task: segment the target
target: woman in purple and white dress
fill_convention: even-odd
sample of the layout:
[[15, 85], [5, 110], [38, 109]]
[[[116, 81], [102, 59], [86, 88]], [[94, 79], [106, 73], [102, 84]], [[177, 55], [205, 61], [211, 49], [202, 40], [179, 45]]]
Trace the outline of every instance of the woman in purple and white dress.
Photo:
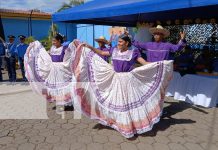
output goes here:
[[[136, 134], [141, 134], [152, 129], [153, 125], [159, 121], [162, 112], [166, 86], [172, 75], [172, 61], [163, 61], [152, 63], [147, 62], [142, 58], [138, 49], [131, 49], [131, 41], [128, 35], [123, 34], [119, 38], [117, 47], [109, 49], [108, 51], [102, 51], [84, 43], [77, 48], [75, 62], [79, 62], [74, 65], [76, 84], [76, 91], [77, 99], [74, 100], [74, 108], [80, 111], [87, 116], [98, 121], [102, 124], [114, 128], [127, 138], [133, 137]], [[99, 55], [106, 56], [111, 56], [112, 62], [113, 65], [109, 64], [99, 57]], [[135, 68], [136, 61], [143, 65], [143, 66]]]
[[58, 111], [62, 111], [64, 105], [72, 105], [72, 96], [71, 92], [73, 84], [74, 79], [72, 75], [72, 71], [71, 66], [74, 55], [75, 50], [71, 49], [75, 47], [73, 42], [68, 45], [70, 46], [62, 46], [63, 41], [63, 37], [58, 33], [52, 40], [52, 46], [49, 52], [49, 54], [38, 40], [30, 44], [25, 55], [25, 62], [26, 76], [32, 87], [34, 91], [46, 97], [49, 102], [56, 102], [57, 106], [61, 106], [60, 109], [55, 109]]

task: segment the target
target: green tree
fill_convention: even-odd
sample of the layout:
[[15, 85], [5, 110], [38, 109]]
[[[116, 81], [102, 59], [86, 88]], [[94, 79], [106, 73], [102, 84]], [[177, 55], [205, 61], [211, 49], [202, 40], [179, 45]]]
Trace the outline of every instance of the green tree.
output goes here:
[[52, 24], [49, 29], [48, 34], [48, 38], [51, 39], [58, 33], [58, 26], [57, 25], [52, 23]]
[[84, 4], [86, 0], [69, 0], [69, 3], [63, 3], [61, 7], [58, 11], [59, 12], [66, 9], [71, 8], [71, 7], [80, 5]]
[[32, 36], [30, 36], [26, 38], [25, 41], [26, 44], [30, 44], [30, 43], [35, 41], [35, 38]]
[[[40, 41], [42, 43], [46, 50], [49, 50], [51, 48], [52, 44], [52, 39], [58, 32], [58, 27], [57, 25], [52, 23], [52, 24], [49, 29], [48, 34], [48, 36]], [[61, 7], [58, 11], [59, 12], [65, 9], [71, 8], [71, 7], [80, 5], [85, 3], [85, 0], [69, 0], [69, 3], [63, 3]]]
[[40, 41], [42, 43], [46, 50], [49, 50], [51, 48], [52, 44], [52, 39], [58, 32], [58, 26], [57, 25], [52, 23], [52, 24], [49, 29], [48, 34], [48, 36]]

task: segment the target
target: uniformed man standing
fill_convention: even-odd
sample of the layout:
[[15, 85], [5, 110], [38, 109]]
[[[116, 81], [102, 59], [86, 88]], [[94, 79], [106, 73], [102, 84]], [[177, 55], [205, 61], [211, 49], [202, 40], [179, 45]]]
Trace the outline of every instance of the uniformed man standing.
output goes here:
[[21, 71], [22, 73], [23, 81], [27, 81], [26, 77], [25, 76], [24, 61], [24, 56], [28, 47], [28, 45], [23, 42], [25, 42], [25, 38], [27, 38], [23, 35], [19, 35], [20, 42], [17, 46], [16, 52], [17, 52], [18, 59], [20, 66]]
[[0, 36], [0, 82], [4, 81], [3, 80], [2, 73], [2, 69], [3, 59], [5, 55], [5, 48], [3, 42], [4, 44], [3, 38], [2, 40]]
[[6, 62], [8, 73], [10, 83], [11, 82], [16, 82], [16, 54], [17, 56], [16, 51], [16, 47], [17, 47], [14, 41], [15, 40], [15, 36], [11, 35], [8, 36], [9, 40], [9, 43], [5, 43], [6, 53]]

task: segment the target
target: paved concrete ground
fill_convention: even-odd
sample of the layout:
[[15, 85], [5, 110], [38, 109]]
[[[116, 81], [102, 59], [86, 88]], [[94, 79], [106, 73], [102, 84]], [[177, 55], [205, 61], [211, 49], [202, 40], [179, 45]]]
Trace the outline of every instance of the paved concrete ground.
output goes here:
[[[53, 108], [54, 104], [48, 104], [47, 109], [49, 119], [15, 120], [0, 120], [0, 149], [3, 150], [78, 150], [121, 150], [119, 149], [126, 150], [218, 150], [218, 108], [213, 108], [207, 109], [190, 105], [182, 102], [175, 101], [169, 98], [167, 98], [165, 105], [165, 110], [169, 112], [162, 119], [159, 123], [154, 126], [153, 130], [145, 134], [137, 136], [131, 139], [127, 139], [121, 136], [117, 131], [101, 125], [96, 122], [84, 117], [81, 119], [73, 119], [73, 111], [67, 111], [65, 120], [60, 118], [62, 117], [54, 112]], [[27, 97], [32, 101], [38, 97], [36, 96], [28, 97], [31, 95], [35, 95], [30, 91], [28, 92], [18, 93], [13, 95], [22, 101], [22, 98]], [[0, 100], [7, 99], [6, 95], [0, 95]]]
[[[73, 111], [67, 111], [65, 119], [61, 119], [61, 116], [55, 113], [54, 104], [47, 104], [47, 111], [49, 119], [33, 119], [29, 120], [25, 119], [14, 120], [10, 119], [0, 120], [0, 150], [121, 150], [199, 150], [218, 150], [218, 108], [210, 108], [208, 109], [191, 105], [181, 102], [176, 101], [170, 98], [166, 98], [165, 109], [168, 113], [164, 115], [159, 123], [155, 125], [152, 131], [135, 137], [131, 139], [127, 139], [123, 137], [116, 131], [110, 128], [102, 126], [96, 122], [84, 117], [81, 119], [73, 119]], [[29, 113], [29, 111], [34, 109], [34, 112], [40, 111], [38, 106], [31, 106], [25, 109], [16, 109], [21, 107], [16, 104], [20, 101], [28, 104], [30, 101], [36, 103], [42, 99], [29, 90], [29, 86], [25, 84], [19, 83], [15, 85], [9, 85], [5, 83], [0, 85], [0, 101], [3, 103], [7, 103], [5, 106], [3, 111], [0, 116], [13, 114], [14, 111], [18, 116], [20, 112], [24, 112]], [[40, 118], [46, 116], [44, 112], [42, 116], [37, 116]], [[33, 112], [32, 117], [37, 117]], [[0, 106], [1, 110], [3, 110], [3, 106]], [[15, 103], [8, 103], [13, 101]], [[6, 107], [8, 107], [8, 111], [7, 111]]]
[[[48, 119], [47, 112], [47, 104], [44, 98], [37, 94], [32, 92], [29, 86], [19, 85], [5, 85], [7, 86], [1, 85], [0, 84], [0, 119]], [[5, 89], [10, 89], [3, 92], [1, 92], [2, 88], [1, 87], [5, 87]], [[6, 92], [6, 91], [11, 92], [10, 94]], [[18, 88], [20, 89], [16, 89], [16, 87]], [[29, 91], [26, 90], [29, 89]]]
[[[5, 69], [3, 70], [2, 71], [3, 81], [8, 81], [9, 80], [8, 73]], [[20, 81], [22, 77], [21, 71], [22, 70], [18, 69], [16, 71], [17, 80]]]

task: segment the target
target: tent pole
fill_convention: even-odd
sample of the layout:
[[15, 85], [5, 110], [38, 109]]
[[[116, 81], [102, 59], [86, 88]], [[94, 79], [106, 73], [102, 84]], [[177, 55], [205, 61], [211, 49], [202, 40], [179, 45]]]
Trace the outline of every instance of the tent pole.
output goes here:
[[30, 15], [30, 36], [32, 36], [32, 18], [33, 10], [31, 10]]
[[137, 18], [137, 22], [141, 21], [140, 18], [141, 14], [139, 13]]

